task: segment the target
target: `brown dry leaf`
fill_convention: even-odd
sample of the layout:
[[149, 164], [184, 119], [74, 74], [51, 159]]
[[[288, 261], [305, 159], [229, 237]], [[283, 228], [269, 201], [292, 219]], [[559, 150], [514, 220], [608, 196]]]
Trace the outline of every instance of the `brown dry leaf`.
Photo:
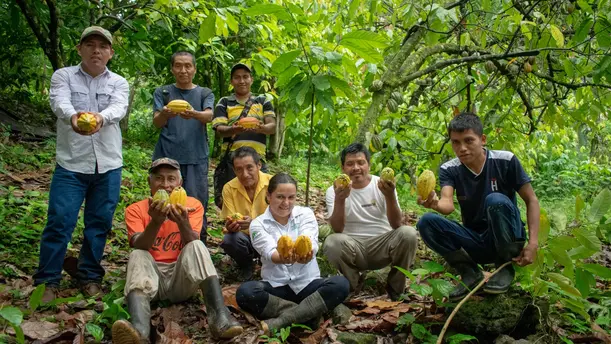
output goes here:
[[157, 332], [158, 336], [157, 343], [164, 344], [189, 344], [193, 342], [188, 338], [178, 323], [172, 321], [168, 321], [165, 326], [165, 330], [163, 334]]
[[392, 330], [394, 327], [391, 323], [387, 322], [382, 319], [365, 319], [358, 321], [350, 323], [343, 327], [348, 330], [352, 330], [362, 332], [383, 332], [388, 330]]
[[376, 308], [368, 307], [361, 310], [354, 311], [353, 314], [356, 315], [366, 314], [373, 315], [378, 314], [382, 311], [378, 308]]
[[81, 336], [79, 332], [74, 329], [66, 330], [59, 333], [53, 336], [43, 339], [34, 341], [33, 344], [47, 344], [60, 343], [71, 342], [74, 344], [83, 344], [84, 340], [84, 336]]
[[224, 298], [224, 301], [225, 305], [234, 307], [234, 309], [239, 310], [239, 307], [237, 303], [236, 296], [236, 292], [238, 287], [239, 287], [238, 283], [233, 285], [227, 286], [222, 289], [222, 293]]
[[73, 318], [80, 323], [84, 325], [85, 324], [93, 320], [93, 319], [95, 315], [95, 311], [91, 310], [85, 310], [74, 314]]
[[327, 332], [326, 330], [331, 323], [333, 319], [329, 319], [323, 323], [315, 332], [306, 338], [305, 339], [301, 339], [301, 342], [305, 344], [316, 344], [321, 343], [323, 339], [327, 336]]
[[248, 322], [249, 323], [255, 326], [259, 326], [260, 323], [259, 322], [256, 318], [249, 313], [245, 311], [240, 309], [240, 312], [244, 315]]
[[377, 300], [375, 301], [367, 302], [367, 307], [373, 308], [377, 308], [381, 310], [390, 310], [402, 303], [402, 301], [397, 301], [395, 302], [391, 301]]
[[606, 344], [611, 344], [611, 335], [609, 334], [603, 329], [598, 325], [596, 323], [592, 323], [591, 326], [594, 336], [598, 339], [602, 341]]
[[20, 326], [23, 331], [25, 336], [34, 339], [43, 339], [51, 337], [57, 334], [61, 331], [59, 325], [59, 324], [46, 321], [26, 321]]

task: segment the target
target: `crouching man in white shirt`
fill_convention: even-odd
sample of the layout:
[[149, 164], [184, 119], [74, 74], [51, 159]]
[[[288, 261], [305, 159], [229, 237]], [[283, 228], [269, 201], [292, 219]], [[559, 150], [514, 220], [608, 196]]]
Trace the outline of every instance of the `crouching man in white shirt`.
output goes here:
[[[253, 246], [260, 255], [262, 260], [261, 281], [249, 281], [240, 286], [236, 294], [237, 303], [242, 308], [262, 320], [261, 326], [267, 335], [273, 330], [278, 330], [294, 323], [305, 324], [313, 328], [317, 327], [321, 316], [344, 301], [349, 292], [349, 281], [341, 275], [324, 279], [320, 278], [320, 271], [315, 257], [318, 250], [318, 225], [312, 209], [295, 205], [297, 189], [297, 183], [289, 174], [281, 173], [271, 178], [267, 191], [268, 207], [266, 211], [251, 222], [250, 233]], [[283, 258], [276, 249], [278, 240], [283, 235], [289, 235], [294, 242], [300, 235], [308, 236], [312, 244], [312, 250], [307, 257], [297, 257], [295, 253]]]
[[342, 171], [352, 179], [347, 187], [336, 185], [329, 187], [326, 194], [326, 201], [330, 224], [335, 233], [326, 238], [324, 245], [324, 252], [330, 262], [349, 280], [352, 292], [357, 289], [361, 271], [381, 269], [389, 265], [392, 267], [388, 276], [386, 290], [391, 300], [397, 300], [405, 290], [406, 276], [393, 266], [407, 269], [412, 265], [417, 247], [417, 232], [413, 227], [401, 226], [401, 212], [394, 183], [370, 174], [370, 154], [366, 147], [359, 143], [352, 143], [341, 152]]

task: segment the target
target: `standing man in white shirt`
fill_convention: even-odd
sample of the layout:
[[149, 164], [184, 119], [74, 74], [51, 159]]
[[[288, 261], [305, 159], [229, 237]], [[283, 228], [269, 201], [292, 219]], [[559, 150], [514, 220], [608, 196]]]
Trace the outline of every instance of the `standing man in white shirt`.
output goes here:
[[[39, 266], [34, 276], [35, 285], [46, 284], [43, 301], [48, 302], [54, 300], [61, 279], [62, 265], [68, 244], [71, 239], [81, 205], [85, 200], [84, 221], [85, 225], [83, 243], [79, 255], [76, 277], [87, 297], [101, 293], [101, 282], [105, 271], [100, 264], [120, 192], [122, 164], [122, 140], [119, 122], [127, 113], [129, 86], [124, 78], [108, 70], [105, 66], [114, 54], [112, 34], [98, 25], [84, 29], [77, 49], [82, 61], [79, 65], [59, 69], [52, 75], [50, 91], [50, 105], [57, 118], [56, 166], [50, 189], [47, 223], [41, 238]], [[95, 115], [97, 125], [91, 132], [83, 132], [77, 125], [78, 118], [85, 112]]]
[[326, 193], [326, 201], [330, 225], [335, 233], [326, 238], [323, 249], [329, 261], [349, 280], [352, 292], [357, 289], [361, 271], [380, 269], [389, 265], [392, 267], [388, 276], [386, 290], [391, 300], [398, 300], [405, 289], [406, 276], [393, 266], [397, 266], [408, 269], [413, 262], [417, 247], [417, 231], [411, 226], [401, 226], [402, 215], [393, 181], [382, 181], [378, 176], [370, 175], [370, 154], [366, 147], [359, 143], [352, 143], [341, 152], [342, 171], [352, 179], [347, 187], [335, 185], [329, 187]]

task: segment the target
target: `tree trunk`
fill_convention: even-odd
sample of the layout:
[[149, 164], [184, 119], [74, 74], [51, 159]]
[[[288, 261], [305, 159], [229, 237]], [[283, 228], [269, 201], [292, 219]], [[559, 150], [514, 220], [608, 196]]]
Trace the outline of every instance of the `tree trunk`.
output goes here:
[[120, 126], [121, 132], [124, 137], [128, 134], [129, 124], [129, 119], [133, 106], [135, 95], [135, 91], [139, 84], [139, 82], [138, 78], [136, 78], [131, 88], [130, 87], [130, 92], [128, 101], [128, 105], [127, 112], [125, 116], [120, 122]]
[[[217, 63], [217, 71], [219, 91], [219, 101], [225, 94], [225, 86], [224, 71], [222, 65], [219, 63]], [[214, 135], [214, 139], [212, 147], [212, 151], [210, 155], [211, 158], [215, 158], [220, 156], [221, 152], [220, 151], [221, 146], [222, 148], [222, 143], [223, 139], [219, 136], [215, 129], [213, 131]]]
[[267, 160], [275, 160], [280, 158], [282, 153], [283, 148], [286, 129], [285, 124], [285, 108], [282, 104], [278, 104], [275, 109], [276, 117], [276, 129], [275, 134], [271, 135], [269, 141], [269, 147], [267, 155]]

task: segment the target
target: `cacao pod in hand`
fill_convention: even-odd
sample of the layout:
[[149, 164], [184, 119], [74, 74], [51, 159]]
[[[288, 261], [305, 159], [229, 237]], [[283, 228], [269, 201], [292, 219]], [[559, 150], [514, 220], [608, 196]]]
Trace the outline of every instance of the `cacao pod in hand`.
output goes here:
[[340, 174], [335, 180], [335, 183], [337, 187], [341, 187], [343, 188], [348, 187], [351, 181], [348, 175], [344, 174]]
[[393, 99], [389, 99], [387, 103], [388, 108], [391, 113], [396, 113], [398, 110], [398, 106], [397, 102]]
[[417, 183], [417, 192], [419, 196], [420, 196], [422, 200], [426, 200], [431, 192], [434, 190], [436, 183], [435, 175], [432, 171], [428, 170], [424, 170], [418, 178]]
[[380, 177], [382, 180], [387, 181], [394, 182], [394, 171], [393, 169], [389, 167], [384, 167], [381, 172]]
[[383, 148], [383, 144], [381, 138], [378, 136], [380, 135], [373, 135], [371, 139], [371, 144], [373, 148], [377, 151], [381, 151]]
[[261, 123], [259, 119], [252, 117], [246, 117], [239, 120], [237, 125], [243, 128], [248, 129], [252, 129], [256, 128], [261, 125]]
[[277, 243], [277, 248], [276, 248], [279, 254], [282, 259], [286, 259], [290, 258], [294, 244], [291, 237], [287, 235], [282, 235], [279, 239]]
[[179, 186], [174, 189], [171, 193], [169, 197], [169, 203], [172, 205], [181, 205], [186, 208], [186, 201], [187, 195], [185, 189]]
[[84, 132], [89, 132], [95, 129], [97, 125], [97, 121], [95, 115], [91, 113], [84, 113], [79, 116], [77, 120], [77, 124], [78, 128]]
[[176, 113], [184, 112], [186, 110], [191, 110], [192, 108], [190, 104], [186, 101], [184, 100], [172, 100], [166, 105], [169, 110]]
[[297, 239], [294, 244], [294, 248], [296, 256], [299, 258], [303, 259], [305, 258], [311, 253], [312, 249], [312, 244], [310, 238], [304, 235], [300, 235]]
[[379, 91], [381, 90], [383, 86], [383, 82], [380, 80], [374, 80], [371, 85], [370, 87], [370, 91], [375, 92]]
[[166, 190], [162, 189], [158, 189], [160, 190], [157, 190], [153, 197], [153, 201], [161, 201], [165, 202], [163, 204], [164, 208], [169, 202], [169, 196]]

